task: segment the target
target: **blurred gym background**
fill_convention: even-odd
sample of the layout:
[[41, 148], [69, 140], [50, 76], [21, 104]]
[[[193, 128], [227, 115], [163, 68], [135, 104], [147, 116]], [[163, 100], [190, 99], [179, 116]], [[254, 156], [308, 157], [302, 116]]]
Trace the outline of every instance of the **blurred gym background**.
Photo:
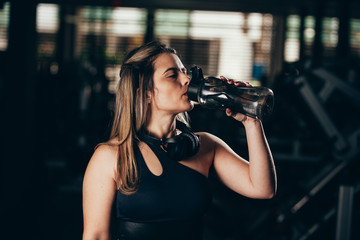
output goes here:
[[[0, 0], [0, 85], [1, 167], [1, 239], [38, 239], [65, 240], [81, 239], [82, 231], [81, 187], [84, 170], [96, 144], [107, 139], [111, 125], [112, 110], [114, 103], [114, 90], [119, 77], [119, 68], [125, 53], [145, 42], [157, 39], [176, 49], [186, 67], [196, 64], [203, 68], [205, 75], [224, 76], [272, 88], [275, 95], [275, 107], [273, 115], [263, 123], [275, 161], [278, 175], [278, 194], [272, 200], [255, 200], [235, 195], [210, 175], [214, 203], [205, 218], [205, 240], [300, 240], [311, 239], [348, 240], [360, 239], [359, 168], [360, 123], [360, 2], [355, 0], [175, 0], [44, 0], [8, 1]], [[204, 109], [197, 106], [190, 113], [192, 128], [197, 131], [208, 131], [222, 138], [238, 153], [247, 158], [245, 134], [240, 124], [225, 116], [224, 112]]]

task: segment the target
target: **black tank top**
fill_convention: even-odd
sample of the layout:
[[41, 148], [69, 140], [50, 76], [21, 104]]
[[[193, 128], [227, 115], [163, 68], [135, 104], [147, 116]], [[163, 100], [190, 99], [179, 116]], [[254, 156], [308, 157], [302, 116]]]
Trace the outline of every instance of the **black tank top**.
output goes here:
[[[117, 190], [115, 202], [116, 217], [120, 223], [128, 222], [135, 223], [148, 223], [153, 224], [154, 228], [159, 228], [165, 223], [166, 229], [171, 229], [172, 234], [177, 234], [173, 227], [166, 225], [174, 222], [180, 232], [186, 232], [186, 226], [178, 223], [186, 223], [191, 227], [195, 227], [194, 221], [197, 222], [209, 208], [211, 201], [211, 195], [207, 177], [196, 171], [180, 163], [169, 158], [157, 142], [160, 141], [147, 136], [144, 140], [160, 161], [163, 170], [160, 176], [154, 175], [148, 168], [138, 147], [134, 149], [139, 171], [139, 188], [134, 194], [126, 195]], [[121, 239], [133, 239], [125, 237]]]

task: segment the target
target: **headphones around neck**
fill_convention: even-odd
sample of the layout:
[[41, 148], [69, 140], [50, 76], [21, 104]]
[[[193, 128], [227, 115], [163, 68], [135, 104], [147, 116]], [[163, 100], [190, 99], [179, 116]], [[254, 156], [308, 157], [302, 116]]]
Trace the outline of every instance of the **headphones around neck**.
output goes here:
[[198, 151], [200, 147], [200, 136], [195, 134], [183, 123], [179, 121], [176, 121], [176, 126], [181, 132], [180, 134], [171, 138], [162, 139], [157, 139], [146, 134], [142, 135], [142, 140], [149, 144], [154, 145], [158, 145], [165, 151], [169, 158], [178, 161], [180, 161], [195, 155]]

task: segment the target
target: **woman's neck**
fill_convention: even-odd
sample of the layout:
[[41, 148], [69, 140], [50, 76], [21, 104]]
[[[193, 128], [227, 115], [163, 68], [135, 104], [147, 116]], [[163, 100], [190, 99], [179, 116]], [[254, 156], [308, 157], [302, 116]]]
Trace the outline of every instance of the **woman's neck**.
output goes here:
[[153, 137], [160, 139], [169, 138], [174, 136], [176, 132], [175, 115], [174, 117], [168, 118], [163, 117], [161, 118], [150, 118], [150, 119], [145, 129], [148, 134]]

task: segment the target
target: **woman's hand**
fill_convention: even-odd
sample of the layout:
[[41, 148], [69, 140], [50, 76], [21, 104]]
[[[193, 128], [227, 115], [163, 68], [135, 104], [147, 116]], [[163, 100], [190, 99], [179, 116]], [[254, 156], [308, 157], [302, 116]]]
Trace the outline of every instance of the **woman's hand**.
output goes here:
[[[237, 112], [233, 112], [230, 108], [226, 108], [226, 115], [229, 116], [233, 117], [234, 119], [243, 123], [243, 124], [248, 121], [255, 121], [255, 119], [249, 117], [243, 114]], [[224, 76], [220, 76], [220, 79], [227, 82], [228, 84], [232, 84], [236, 86], [241, 86], [250, 87], [254, 87], [248, 82], [238, 81], [234, 81], [230, 79], [225, 78]]]

